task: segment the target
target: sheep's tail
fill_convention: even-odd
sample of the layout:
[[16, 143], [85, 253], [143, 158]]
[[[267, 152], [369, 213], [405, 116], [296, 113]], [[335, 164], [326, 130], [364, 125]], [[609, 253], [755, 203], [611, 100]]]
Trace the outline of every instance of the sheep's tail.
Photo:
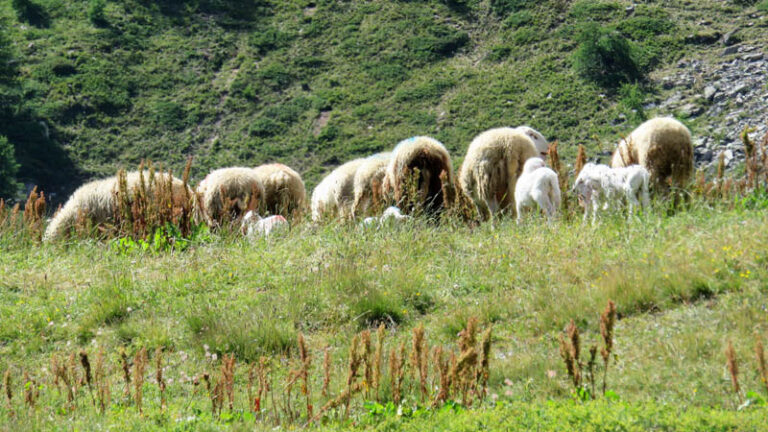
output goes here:
[[43, 242], [51, 242], [63, 236], [69, 230], [75, 226], [78, 216], [78, 206], [69, 206], [65, 205], [51, 220], [46, 229], [42, 238]]

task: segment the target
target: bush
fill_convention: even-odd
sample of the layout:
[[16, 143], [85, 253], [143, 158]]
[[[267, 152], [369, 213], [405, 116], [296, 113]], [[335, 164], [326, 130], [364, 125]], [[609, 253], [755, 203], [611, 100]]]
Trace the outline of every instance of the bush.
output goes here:
[[585, 21], [589, 20], [598, 21], [610, 20], [613, 14], [616, 14], [622, 7], [616, 2], [611, 1], [609, 2], [596, 2], [592, 0], [583, 0], [577, 2], [572, 5], [568, 13], [569, 18]]
[[14, 153], [14, 147], [4, 136], [0, 136], [0, 197], [5, 198], [10, 198], [15, 196], [19, 189], [20, 184], [16, 181], [16, 177], [19, 167], [16, 161]]
[[574, 65], [579, 75], [600, 85], [607, 88], [615, 88], [624, 83], [640, 81], [645, 77], [644, 72], [638, 63], [637, 49], [625, 38], [615, 31], [595, 24], [589, 24], [584, 29], [579, 37], [579, 46], [575, 54], [575, 61]]
[[88, 10], [87, 12], [89, 20], [96, 26], [104, 26], [108, 23], [105, 15], [106, 1], [104, 0], [90, 0]]
[[768, 12], [768, 0], [763, 0], [757, 7], [757, 9], [763, 12]]
[[19, 20], [27, 22], [32, 25], [39, 27], [48, 27], [50, 24], [50, 19], [46, 10], [41, 6], [29, 0], [12, 0], [12, 6]]
[[645, 94], [640, 86], [636, 84], [623, 84], [619, 91], [620, 100], [619, 101], [620, 105], [624, 108], [625, 114], [631, 119], [635, 121], [643, 121], [647, 119], [646, 113], [644, 111], [643, 104], [645, 100]]

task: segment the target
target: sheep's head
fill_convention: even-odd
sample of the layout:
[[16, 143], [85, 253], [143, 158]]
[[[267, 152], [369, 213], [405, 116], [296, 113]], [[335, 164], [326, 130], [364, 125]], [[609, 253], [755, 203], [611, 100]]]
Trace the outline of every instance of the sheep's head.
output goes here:
[[524, 134], [533, 141], [535, 147], [541, 159], [545, 159], [549, 152], [549, 144], [545, 137], [539, 132], [532, 128], [528, 126], [521, 126], [515, 129]]

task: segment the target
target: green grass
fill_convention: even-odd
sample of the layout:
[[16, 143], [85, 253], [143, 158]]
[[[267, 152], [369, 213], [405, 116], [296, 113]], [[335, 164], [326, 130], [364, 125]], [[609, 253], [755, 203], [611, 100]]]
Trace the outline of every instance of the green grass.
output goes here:
[[[481, 410], [457, 414], [443, 412], [412, 421], [392, 415], [385, 419], [386, 428], [460, 429], [482, 423], [494, 428], [533, 426], [554, 430], [570, 425], [575, 430], [610, 429], [622, 423], [629, 431], [675, 424], [674, 431], [717, 425], [724, 430], [759, 430], [754, 422], [765, 411], [733, 411], [740, 402], [730, 391], [723, 349], [732, 340], [739, 356], [742, 392], [766, 392], [757, 375], [753, 351], [754, 334], [768, 335], [766, 308], [768, 296], [766, 213], [739, 205], [730, 210], [695, 202], [693, 208], [667, 217], [655, 212], [631, 221], [609, 217], [595, 227], [573, 222], [484, 225], [476, 229], [416, 223], [379, 232], [351, 226], [297, 226], [284, 236], [250, 243], [224, 236], [177, 253], [119, 253], [104, 243], [82, 241], [53, 246], [29, 244], [16, 233], [4, 232], [1, 237], [0, 272], [0, 372], [10, 368], [18, 385], [22, 368], [44, 383], [44, 397], [35, 413], [11, 419], [2, 405], [4, 427], [97, 429], [113, 423], [136, 428], [168, 428], [191, 416], [195, 427], [218, 428], [230, 421], [242, 428], [250, 422], [226, 414], [221, 424], [209, 417], [210, 402], [184, 378], [219, 368], [212, 357], [234, 352], [238, 360], [236, 414], [245, 408], [246, 363], [265, 355], [276, 360], [295, 355], [296, 334], [305, 333], [313, 356], [313, 395], [317, 399], [322, 378], [322, 351], [330, 346], [333, 360], [332, 393], [344, 387], [347, 346], [354, 333], [383, 322], [391, 327], [387, 337], [392, 344], [409, 338], [410, 330], [423, 323], [430, 345], [451, 346], [471, 315], [495, 329], [488, 401]], [[570, 384], [558, 352], [558, 336], [571, 318], [581, 327], [583, 350], [599, 340], [598, 316], [609, 298], [617, 302], [619, 318], [608, 386], [623, 402], [572, 403]], [[74, 413], [59, 411], [65, 400], [51, 386], [43, 371], [52, 355], [103, 348], [113, 365], [113, 403], [106, 416], [97, 415], [83, 392]], [[170, 379], [167, 413], [160, 414], [155, 382], [147, 378], [144, 419], [122, 398], [117, 354], [123, 346], [131, 353], [143, 346], [153, 352], [159, 346], [166, 347], [166, 379]], [[356, 425], [368, 424], [358, 398], [353, 402]], [[347, 428], [338, 411], [330, 413], [328, 428]], [[511, 404], [491, 409], [491, 399]], [[22, 409], [20, 392], [15, 397], [16, 410]]]
[[[36, 0], [22, 2], [43, 18], [28, 19], [9, 1], [0, 3], [0, 16], [10, 47], [3, 55], [15, 59], [12, 86], [4, 74], [0, 87], [13, 86], [12, 110], [0, 116], [0, 131], [15, 147], [22, 181], [41, 184], [45, 191], [71, 190], [87, 177], [113, 175], [118, 166], [133, 167], [146, 157], [180, 171], [188, 155], [195, 156], [193, 176], [197, 181], [212, 168], [280, 161], [297, 168], [312, 187], [327, 170], [347, 160], [387, 149], [408, 135], [429, 134], [446, 143], [458, 167], [469, 141], [482, 130], [503, 125], [529, 124], [561, 142], [560, 151], [567, 159], [575, 156], [576, 143], [586, 145], [591, 154], [606, 149], [640, 122], [617, 94], [578, 77], [573, 67], [577, 35], [592, 22], [617, 31], [637, 48], [637, 61], [644, 70], [672, 67], [683, 53], [692, 57], [710, 55], [708, 46], [684, 45], [684, 36], [697, 30], [699, 21], [717, 16], [713, 28], [725, 34], [727, 23], [747, 20], [744, 9], [713, 0], [640, 4], [630, 17], [623, 11], [630, 1], [455, 1], [451, 0], [347, 2], [343, 4], [301, 1], [160, 1]], [[764, 32], [741, 25], [740, 37], [747, 43], [764, 44]], [[663, 91], [650, 81], [645, 100], [658, 98]], [[321, 111], [331, 114], [327, 126], [314, 130]], [[595, 144], [594, 134], [606, 144]]]

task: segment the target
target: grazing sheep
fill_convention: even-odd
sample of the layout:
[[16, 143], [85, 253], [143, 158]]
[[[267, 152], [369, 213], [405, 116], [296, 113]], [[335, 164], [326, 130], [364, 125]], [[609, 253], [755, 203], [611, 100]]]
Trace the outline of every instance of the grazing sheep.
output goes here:
[[534, 145], [538, 152], [540, 158], [545, 159], [549, 152], [549, 144], [545, 137], [541, 133], [534, 129], [528, 126], [520, 126], [515, 129], [523, 133], [527, 136], [533, 141]]
[[242, 219], [241, 230], [248, 238], [254, 238], [260, 236], [267, 237], [274, 233], [289, 229], [289, 222], [281, 215], [274, 215], [263, 218], [254, 212], [249, 210]]
[[382, 197], [382, 191], [383, 181], [391, 155], [390, 152], [374, 154], [366, 159], [357, 170], [354, 177], [354, 199], [353, 212], [355, 216], [363, 215], [370, 211], [372, 206], [380, 201]]
[[523, 166], [528, 159], [539, 156], [537, 149], [532, 139], [518, 129], [504, 127], [492, 129], [479, 134], [470, 144], [459, 174], [459, 184], [464, 193], [472, 199], [482, 219], [488, 220], [509, 208], [513, 209], [515, 185], [523, 170]]
[[399, 208], [392, 206], [390, 206], [383, 212], [381, 217], [367, 217], [361, 222], [361, 226], [367, 227], [377, 225], [380, 227], [386, 224], [399, 223], [411, 218], [407, 215], [403, 215]]
[[582, 200], [585, 208], [584, 221], [592, 213], [592, 223], [596, 222], [596, 215], [601, 203], [604, 210], [610, 206], [610, 201], [620, 200], [624, 196], [629, 204], [629, 214], [633, 214], [634, 206], [647, 207], [650, 203], [648, 188], [650, 176], [647, 170], [639, 165], [632, 165], [628, 167], [610, 168], [605, 165], [598, 165], [589, 162], [582, 169], [578, 176], [573, 188]]
[[[61, 209], [50, 221], [43, 236], [43, 241], [48, 242], [53, 241], [67, 234], [76, 224], [79, 217], [86, 218], [96, 225], [113, 221], [118, 208], [117, 196], [119, 188], [117, 175], [107, 178], [90, 182], [83, 185], [76, 190]], [[184, 200], [189, 199], [194, 194], [188, 186], [185, 192], [184, 184], [181, 180], [166, 173], [155, 172], [154, 179], [151, 183], [149, 171], [143, 171], [143, 177], [139, 171], [125, 173], [125, 182], [127, 190], [131, 195], [143, 182], [151, 194], [160, 187], [167, 185], [167, 181], [171, 181], [173, 205], [174, 209], [182, 207]]]
[[213, 227], [221, 225], [226, 219], [238, 219], [248, 211], [258, 208], [264, 196], [264, 187], [259, 176], [254, 169], [241, 167], [230, 167], [215, 170], [208, 174], [198, 186], [197, 191], [202, 200], [203, 217], [208, 225]]
[[316, 222], [326, 215], [335, 216], [346, 218], [352, 216], [352, 208], [354, 201], [354, 178], [357, 170], [366, 160], [361, 158], [350, 161], [336, 168], [321, 181], [315, 188], [312, 195], [311, 202], [312, 220]]
[[[453, 174], [450, 156], [443, 144], [433, 138], [424, 136], [418, 136], [409, 138], [398, 143], [392, 153], [384, 179], [384, 194], [393, 197], [396, 204], [408, 213], [420, 208], [431, 214], [442, 211], [448, 202], [453, 201]], [[408, 181], [415, 181], [418, 196], [409, 196]], [[417, 179], [410, 179], [414, 170], [418, 170], [419, 175]], [[447, 185], [444, 191], [443, 182]]]
[[693, 148], [691, 134], [687, 127], [673, 118], [655, 118], [645, 122], [637, 128], [625, 139], [621, 140], [613, 155], [611, 163], [612, 167], [622, 167], [635, 164], [639, 164], [648, 170], [652, 182], [663, 187], [670, 183], [679, 187], [685, 186], [693, 172]]
[[262, 165], [254, 169], [264, 188], [264, 197], [262, 201], [263, 208], [270, 214], [275, 215], [281, 215], [285, 217], [298, 216], [304, 208], [306, 204], [306, 191], [305, 186], [299, 173], [285, 165], [277, 163], [268, 164]]
[[549, 221], [554, 217], [561, 202], [561, 197], [557, 173], [546, 167], [543, 161], [539, 157], [534, 157], [525, 162], [522, 175], [519, 178], [515, 187], [515, 198], [518, 224], [522, 219], [522, 213], [524, 209], [532, 207], [537, 204], [542, 209]]

